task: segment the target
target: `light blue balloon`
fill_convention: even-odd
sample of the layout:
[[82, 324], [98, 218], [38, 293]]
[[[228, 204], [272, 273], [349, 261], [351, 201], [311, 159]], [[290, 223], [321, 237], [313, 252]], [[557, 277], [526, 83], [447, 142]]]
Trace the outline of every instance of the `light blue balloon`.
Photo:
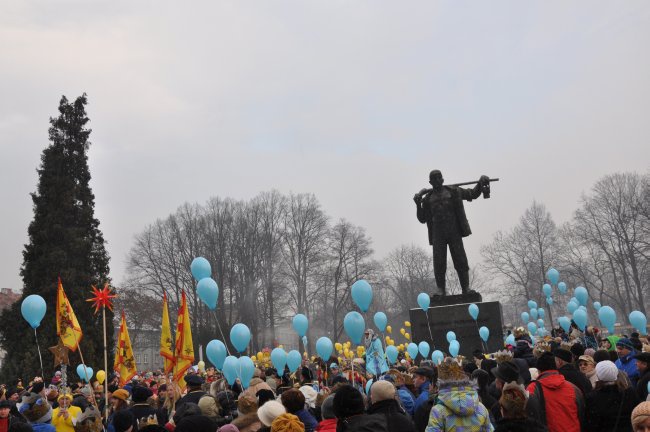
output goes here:
[[647, 387], [648, 392], [650, 395], [650, 382], [648, 382]]
[[197, 293], [202, 302], [211, 310], [215, 310], [217, 305], [218, 297], [219, 293], [219, 289], [216, 281], [209, 277], [207, 277], [200, 280], [199, 281], [196, 288], [197, 289]]
[[486, 326], [482, 326], [479, 330], [479, 334], [481, 338], [484, 342], [487, 342], [490, 333], [488, 328]]
[[552, 306], [553, 304], [553, 299], [551, 297], [547, 297], [546, 300], [547, 305]]
[[422, 341], [418, 344], [418, 348], [420, 355], [421, 353], [422, 357], [426, 359], [428, 357], [430, 350], [430, 346], [427, 341]]
[[544, 284], [543, 287], [542, 291], [543, 293], [546, 297], [550, 297], [552, 294], [552, 288], [550, 284]]
[[287, 363], [287, 353], [282, 348], [277, 347], [272, 350], [270, 357], [272, 364], [277, 370], [279, 375], [281, 376], [284, 370]]
[[558, 318], [558, 321], [560, 325], [564, 330], [564, 331], [568, 333], [570, 329], [571, 324], [570, 319], [564, 316], [562, 316]]
[[536, 320], [538, 317], [538, 310], [535, 308], [530, 310], [530, 317], [534, 320]]
[[94, 372], [92, 368], [88, 366], [85, 366], [85, 372], [84, 369], [84, 364], [79, 364], [76, 370], [77, 374], [81, 379], [81, 380], [85, 382], [89, 382], [92, 378]]
[[567, 291], [567, 286], [565, 282], [559, 282], [558, 285], [558, 289], [560, 293], [565, 294]]
[[639, 331], [642, 335], [646, 335], [647, 331], [647, 320], [646, 316], [642, 312], [635, 310], [630, 313], [629, 318], [630, 324]]
[[449, 352], [452, 357], [456, 357], [457, 356], [459, 352], [460, 346], [459, 342], [456, 340], [452, 340], [449, 345]]
[[577, 298], [575, 296], [571, 298], [570, 301], [574, 302], [575, 303], [579, 306], [580, 304]]
[[529, 313], [524, 311], [524, 312], [521, 313], [521, 318], [525, 325], [529, 320], [530, 318]]
[[221, 341], [216, 339], [211, 341], [210, 341], [206, 347], [206, 355], [209, 361], [214, 365], [217, 370], [222, 370], [224, 362], [227, 356], [227, 350], [225, 344]]
[[529, 331], [532, 335], [535, 335], [537, 332], [537, 325], [533, 322], [529, 322], [527, 325], [527, 327]]
[[385, 313], [383, 312], [376, 312], [373, 318], [376, 327], [378, 328], [379, 332], [384, 332], [386, 328], [387, 324], [387, 317]]
[[537, 307], [537, 303], [534, 301], [529, 299], [528, 304], [529, 309], [536, 309]]
[[356, 311], [352, 311], [347, 313], [344, 319], [344, 328], [349, 338], [356, 344], [360, 344], [365, 330], [365, 321], [362, 315]]
[[435, 350], [432, 354], [432, 359], [434, 363], [434, 364], [438, 365], [444, 360], [444, 356], [443, 352], [439, 351], [440, 350]]
[[224, 362], [223, 367], [223, 374], [227, 381], [230, 386], [234, 385], [238, 376], [238, 372], [239, 364], [238, 358], [234, 356], [227, 356]]
[[21, 305], [21, 312], [23, 317], [29, 324], [34, 330], [41, 325], [40, 324], [45, 315], [46, 311], [46, 304], [44, 299], [39, 295], [28, 295], [23, 301]]
[[598, 315], [601, 322], [604, 326], [608, 328], [610, 334], [614, 334], [614, 328], [616, 320], [616, 314], [613, 308], [609, 306], [603, 306], [598, 310]]
[[531, 340], [531, 344], [534, 346], [536, 342], [536, 340], [535, 336], [532, 335], [530, 336]]
[[446, 335], [446, 338], [449, 343], [450, 343], [454, 340], [456, 340], [456, 334], [452, 331], [448, 331]]
[[471, 317], [476, 321], [478, 317], [479, 313], [479, 309], [477, 305], [473, 303], [469, 305], [468, 310]]
[[241, 323], [236, 323], [232, 328], [230, 332], [230, 339], [232, 344], [239, 353], [241, 353], [245, 351], [249, 343], [251, 338], [251, 334], [249, 329], [246, 325]]
[[370, 393], [371, 387], [374, 381], [375, 380], [371, 379], [367, 381], [365, 388], [366, 395], [369, 395]]
[[287, 365], [289, 369], [290, 373], [292, 373], [296, 371], [301, 365], [302, 361], [302, 357], [299, 352], [295, 350], [290, 350], [287, 356]]
[[292, 323], [294, 329], [300, 338], [306, 335], [308, 328], [308, 320], [306, 316], [302, 314], [296, 314], [293, 318]]
[[580, 305], [585, 306], [587, 305], [588, 299], [588, 294], [587, 289], [581, 286], [578, 286], [574, 291], [574, 295], [578, 301]]
[[206, 258], [200, 257], [196, 257], [192, 262], [190, 268], [192, 274], [195, 280], [199, 281], [203, 279], [211, 276], [211, 268], [210, 264]]
[[505, 341], [505, 344], [508, 345], [512, 345], [514, 346], [516, 342], [513, 334], [509, 334], [511, 335], [508, 335]]
[[570, 301], [567, 305], [567, 311], [572, 314], [578, 309], [578, 304], [572, 301]]
[[397, 362], [398, 354], [398, 350], [395, 346], [391, 345], [390, 345], [386, 347], [386, 355], [389, 361], [393, 364]]
[[247, 356], [241, 356], [238, 360], [238, 376], [240, 379], [243, 388], [247, 389], [254, 375], [255, 370], [255, 366], [251, 358]]
[[331, 340], [327, 337], [320, 337], [316, 343], [316, 349], [319, 356], [323, 361], [327, 362], [332, 354], [333, 348], [333, 344]]
[[407, 351], [413, 360], [414, 359], [415, 359], [419, 351], [418, 349], [418, 345], [414, 344], [416, 343], [410, 342], [407, 347]]
[[587, 323], [587, 312], [581, 309], [577, 309], [573, 314], [572, 319], [573, 317], [573, 320], [581, 331], [584, 331]]
[[598, 312], [601, 307], [601, 303], [597, 301], [593, 303], [593, 306], [596, 312]]
[[538, 330], [545, 327], [544, 322], [544, 320], [540, 318], [540, 319], [537, 320], [537, 322]]
[[430, 303], [430, 297], [428, 294], [424, 293], [420, 293], [417, 298], [417, 302], [421, 309], [426, 312], [428, 310]]
[[354, 301], [361, 310], [364, 314], [369, 308], [372, 301], [373, 294], [372, 289], [370, 285], [367, 281], [363, 280], [357, 280], [352, 286], [351, 291], [352, 297]]
[[559, 280], [559, 271], [554, 268], [550, 268], [547, 272], [546, 276], [549, 281], [554, 285], [557, 285]]
[[302, 342], [305, 347], [307, 347], [308, 343], [308, 340], [307, 336], [302, 336]]
[[538, 313], [538, 317], [542, 319], [546, 318], [545, 317], [545, 310], [541, 307], [537, 309]]

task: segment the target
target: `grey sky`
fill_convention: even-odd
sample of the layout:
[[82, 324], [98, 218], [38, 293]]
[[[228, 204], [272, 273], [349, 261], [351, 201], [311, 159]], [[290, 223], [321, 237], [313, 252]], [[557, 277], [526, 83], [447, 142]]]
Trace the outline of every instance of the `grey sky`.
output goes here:
[[471, 263], [479, 260], [479, 248], [496, 230], [510, 228], [534, 199], [545, 203], [559, 224], [570, 218], [579, 198], [600, 176], [616, 171], [647, 171], [650, 166], [650, 3], [643, 1], [436, 2], [354, 1], [218, 1], [196, 2], [122, 1], [1, 1], [0, 8], [0, 142], [3, 165], [0, 171], [0, 287], [22, 288], [19, 272], [27, 227], [32, 218], [30, 192], [35, 190], [40, 153], [47, 144], [48, 118], [55, 113], [61, 94], [73, 98], [87, 91], [92, 130], [90, 160], [97, 214], [111, 254], [112, 278], [119, 283], [124, 275], [126, 255], [134, 235], [158, 217], [165, 217], [185, 201], [202, 203], [214, 195], [249, 198], [263, 190], [314, 192], [332, 218], [344, 217], [367, 228], [379, 258], [403, 242], [426, 246], [426, 228], [416, 222], [412, 194], [426, 185], [429, 169], [440, 168], [448, 183], [476, 179], [482, 174], [500, 177], [489, 200], [479, 200], [466, 206], [474, 235], [465, 241]]

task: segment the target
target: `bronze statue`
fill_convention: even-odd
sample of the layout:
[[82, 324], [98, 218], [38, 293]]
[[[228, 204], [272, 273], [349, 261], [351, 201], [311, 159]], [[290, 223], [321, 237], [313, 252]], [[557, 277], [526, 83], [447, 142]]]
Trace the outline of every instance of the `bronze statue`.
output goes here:
[[[438, 287], [444, 296], [446, 288], [447, 246], [448, 245], [463, 293], [467, 294], [469, 290], [469, 267], [463, 244], [462, 238], [471, 235], [471, 230], [464, 209], [463, 200], [471, 201], [483, 194], [484, 198], [490, 198], [490, 181], [499, 181], [482, 175], [478, 182], [472, 182], [443, 186], [444, 179], [440, 170], [432, 170], [429, 176], [430, 189], [423, 189], [413, 197], [417, 207], [417, 217], [421, 224], [427, 223], [429, 243], [433, 248], [433, 260], [435, 280]], [[458, 186], [477, 183], [473, 189], [466, 189]]]

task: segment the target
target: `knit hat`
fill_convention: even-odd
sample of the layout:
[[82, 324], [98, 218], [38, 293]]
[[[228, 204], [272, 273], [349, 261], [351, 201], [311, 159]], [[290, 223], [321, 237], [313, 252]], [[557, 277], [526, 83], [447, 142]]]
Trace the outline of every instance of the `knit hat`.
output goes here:
[[618, 369], [614, 363], [608, 360], [600, 362], [596, 365], [596, 374], [598, 381], [609, 382], [615, 382], [617, 378], [618, 374]]
[[147, 387], [138, 385], [138, 386], [133, 387], [132, 392], [132, 399], [134, 403], [139, 403], [146, 402], [148, 398], [152, 396], [153, 392]]
[[371, 399], [373, 403], [375, 403], [386, 400], [394, 399], [396, 390], [394, 385], [389, 382], [384, 380], [380, 380], [372, 384], [370, 391], [371, 395]]
[[580, 343], [573, 343], [575, 344], [571, 345], [570, 350], [574, 357], [578, 358], [579, 357], [584, 354], [585, 350], [585, 347]]
[[330, 395], [324, 400], [321, 406], [321, 415], [324, 420], [327, 419], [335, 419], [336, 417], [333, 407], [334, 399], [334, 395]]
[[257, 399], [257, 406], [260, 407], [270, 400], [275, 400], [275, 393], [271, 390], [261, 389], [256, 393]]
[[230, 424], [226, 424], [217, 430], [217, 432], [240, 432], [236, 425]]
[[199, 399], [198, 404], [202, 414], [207, 417], [214, 418], [220, 416], [220, 407], [216, 400], [213, 396], [209, 395], [204, 395]]
[[1, 400], [0, 403], [0, 409], [5, 408], [11, 408], [13, 407], [13, 403], [11, 401], [7, 400]]
[[650, 402], [646, 401], [642, 402], [635, 407], [631, 414], [631, 418], [632, 426], [635, 428], [649, 418], [650, 418]]
[[129, 394], [126, 390], [122, 389], [119, 389], [112, 393], [112, 395], [113, 397], [119, 399], [123, 401], [125, 401], [129, 398]]
[[274, 419], [282, 414], [286, 413], [285, 407], [278, 401], [273, 400], [266, 402], [263, 406], [259, 407], [257, 413], [260, 420], [265, 426], [270, 427]]
[[553, 355], [558, 358], [568, 363], [571, 363], [573, 359], [571, 351], [562, 348], [558, 348], [553, 351]]
[[626, 348], [630, 350], [634, 350], [634, 346], [631, 340], [627, 338], [620, 338], [616, 343], [617, 348], [619, 346]]
[[554, 355], [549, 352], [544, 352], [538, 359], [536, 365], [540, 373], [550, 370], [556, 370], [557, 367], [555, 363], [555, 359]]
[[301, 422], [299, 418], [292, 414], [287, 413], [279, 415], [272, 423], [271, 428], [272, 432], [305, 432], [305, 425]]
[[340, 419], [347, 418], [354, 415], [361, 414], [364, 412], [364, 404], [363, 397], [359, 391], [350, 385], [341, 385], [336, 392], [334, 397], [333, 406], [336, 417]]
[[132, 426], [134, 422], [134, 417], [133, 413], [129, 410], [120, 410], [115, 413], [113, 417], [113, 425], [116, 432], [124, 432]]
[[306, 385], [299, 388], [300, 392], [304, 395], [305, 399], [305, 403], [311, 408], [315, 408], [316, 396], [317, 398], [318, 393], [316, 392], [312, 386], [308, 386]]
[[41, 380], [40, 382], [35, 382], [32, 387], [32, 392], [35, 393], [40, 393], [44, 388], [44, 384]]
[[596, 351], [596, 350], [592, 348], [588, 348], [584, 350], [584, 355], [587, 355], [593, 358]]

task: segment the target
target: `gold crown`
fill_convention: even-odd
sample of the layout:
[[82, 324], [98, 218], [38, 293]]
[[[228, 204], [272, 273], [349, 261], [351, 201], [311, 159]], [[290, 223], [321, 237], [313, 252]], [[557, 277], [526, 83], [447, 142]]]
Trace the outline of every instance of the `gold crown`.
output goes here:
[[504, 349], [504, 350], [497, 351], [497, 352], [493, 354], [493, 358], [495, 359], [498, 364], [508, 361], [511, 361], [513, 358], [513, 353], [509, 351]]
[[551, 347], [549, 343], [545, 342], [539, 342], [535, 344], [533, 351], [534, 357], [538, 358], [545, 352], [549, 352], [551, 351]]
[[513, 333], [515, 337], [515, 338], [520, 337], [521, 337], [528, 334], [528, 330], [521, 326], [514, 329]]
[[467, 380], [467, 376], [463, 370], [460, 362], [453, 358], [447, 357], [442, 361], [438, 367], [438, 376], [441, 381], [451, 381], [449, 382]]

